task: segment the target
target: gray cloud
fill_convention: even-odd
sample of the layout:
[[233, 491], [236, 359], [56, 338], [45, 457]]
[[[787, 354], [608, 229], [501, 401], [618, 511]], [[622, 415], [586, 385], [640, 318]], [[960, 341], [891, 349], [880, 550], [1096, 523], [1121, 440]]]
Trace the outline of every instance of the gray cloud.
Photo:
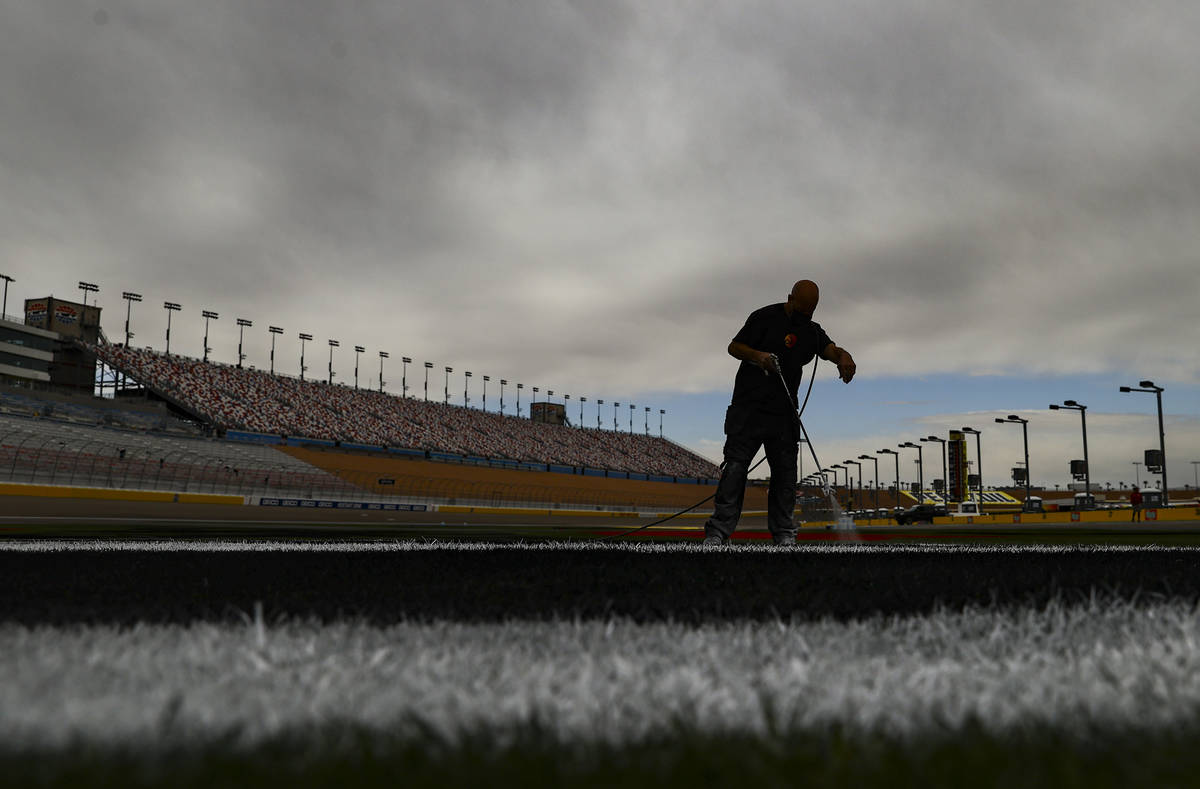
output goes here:
[[[199, 355], [201, 307], [222, 311], [218, 356], [232, 359], [234, 313], [297, 330], [523, 380], [553, 380], [594, 391], [705, 390], [729, 386], [723, 347], [749, 310], [781, 298], [795, 278], [811, 276], [824, 288], [819, 320], [857, 356], [863, 375], [914, 373], [912, 348], [922, 348], [920, 372], [1104, 371], [1136, 364], [1161, 379], [1196, 381], [1197, 216], [1200, 212], [1199, 10], [1180, 3], [785, 3], [774, 0], [737, 4], [369, 2], [11, 2], [0, 2], [0, 253], [28, 296], [71, 292], [76, 279], [99, 281], [113, 336], [124, 322], [118, 292], [140, 288], [148, 302], [135, 318], [139, 342], [161, 345], [161, 298], [185, 302], [178, 349]], [[246, 343], [265, 361], [265, 330]]]

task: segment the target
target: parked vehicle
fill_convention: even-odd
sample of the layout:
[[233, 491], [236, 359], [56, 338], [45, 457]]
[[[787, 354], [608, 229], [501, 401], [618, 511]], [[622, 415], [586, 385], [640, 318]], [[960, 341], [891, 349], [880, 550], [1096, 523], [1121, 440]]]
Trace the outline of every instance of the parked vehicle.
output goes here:
[[918, 504], [894, 515], [897, 524], [904, 525], [919, 523], [932, 523], [933, 517], [945, 517], [949, 513], [945, 505]]

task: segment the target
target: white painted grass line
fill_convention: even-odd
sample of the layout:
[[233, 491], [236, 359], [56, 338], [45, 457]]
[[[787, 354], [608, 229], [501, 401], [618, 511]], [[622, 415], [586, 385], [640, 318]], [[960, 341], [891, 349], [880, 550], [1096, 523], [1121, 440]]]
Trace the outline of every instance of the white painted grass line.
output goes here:
[[668, 543], [579, 541], [511, 542], [463, 542], [417, 539], [387, 541], [327, 542], [252, 540], [121, 540], [66, 539], [62, 540], [0, 540], [0, 552], [119, 552], [142, 551], [180, 552], [285, 552], [308, 553], [461, 552], [483, 552], [496, 550], [537, 552], [550, 550], [590, 553], [670, 554], [675, 553], [746, 554], [816, 553], [945, 554], [1079, 554], [1137, 552], [1200, 553], [1200, 547], [1166, 546], [1027, 544], [982, 545], [972, 544], [920, 543], [915, 544], [831, 543], [804, 544], [782, 549], [766, 544], [735, 545], [718, 548], [704, 548], [698, 542], [672, 542]]
[[534, 721], [567, 741], [633, 742], [683, 726], [702, 731], [768, 734], [773, 726], [804, 731], [840, 724], [854, 731], [880, 731], [908, 738], [955, 731], [973, 720], [998, 733], [1040, 723], [1084, 736], [1096, 726], [1161, 727], [1195, 722], [1200, 707], [1200, 621], [1195, 607], [1178, 601], [1143, 604], [1094, 601], [997, 612], [981, 609], [845, 623], [729, 623], [696, 627], [623, 621], [501, 624], [410, 623], [381, 628], [352, 623], [264, 622], [249, 617], [243, 626], [220, 625], [53, 628], [0, 627], [0, 739], [10, 747], [63, 745], [76, 741], [100, 744], [201, 744], [225, 736], [248, 745], [282, 732], [345, 722], [401, 734], [426, 726], [453, 741], [463, 730], [487, 730], [500, 737]]

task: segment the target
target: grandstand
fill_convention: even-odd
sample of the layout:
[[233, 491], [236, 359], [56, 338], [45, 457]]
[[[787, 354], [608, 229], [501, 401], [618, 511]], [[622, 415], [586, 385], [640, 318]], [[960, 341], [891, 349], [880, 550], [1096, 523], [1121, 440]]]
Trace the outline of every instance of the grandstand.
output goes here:
[[126, 374], [169, 403], [232, 436], [239, 431], [277, 438], [302, 438], [356, 448], [405, 448], [429, 457], [484, 459], [585, 471], [619, 472], [627, 477], [665, 481], [711, 482], [719, 472], [713, 463], [661, 437], [541, 423], [522, 418], [296, 378], [116, 345], [79, 343], [106, 364]]

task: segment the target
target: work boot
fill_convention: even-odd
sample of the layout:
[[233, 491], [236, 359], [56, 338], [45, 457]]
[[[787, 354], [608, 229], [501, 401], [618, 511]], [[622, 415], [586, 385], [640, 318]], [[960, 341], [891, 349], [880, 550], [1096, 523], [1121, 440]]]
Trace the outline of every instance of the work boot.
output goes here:
[[782, 547], [790, 546], [794, 546], [797, 544], [795, 534], [780, 534], [773, 536], [774, 545]]
[[702, 542], [702, 546], [707, 547], [719, 547], [728, 544], [728, 539], [719, 533], [715, 532], [708, 532], [706, 536]]

